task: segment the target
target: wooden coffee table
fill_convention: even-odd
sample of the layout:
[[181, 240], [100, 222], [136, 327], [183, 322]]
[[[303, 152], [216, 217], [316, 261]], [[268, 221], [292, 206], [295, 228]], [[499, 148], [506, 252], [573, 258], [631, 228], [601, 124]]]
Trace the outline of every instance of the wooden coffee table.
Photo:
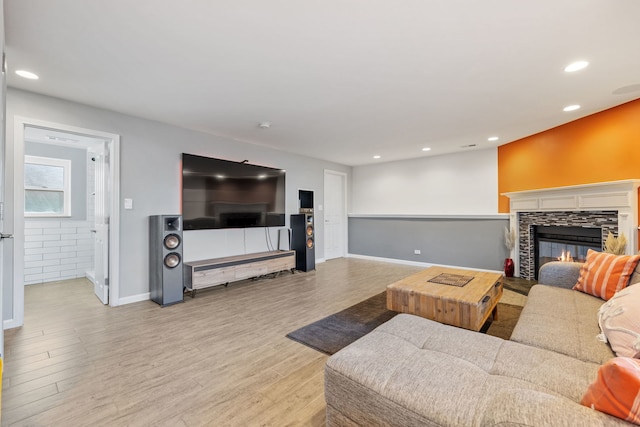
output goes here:
[[492, 313], [493, 319], [497, 321], [497, 304], [502, 295], [502, 274], [442, 267], [431, 267], [387, 286], [387, 309], [417, 315], [443, 323], [471, 330], [479, 331]]

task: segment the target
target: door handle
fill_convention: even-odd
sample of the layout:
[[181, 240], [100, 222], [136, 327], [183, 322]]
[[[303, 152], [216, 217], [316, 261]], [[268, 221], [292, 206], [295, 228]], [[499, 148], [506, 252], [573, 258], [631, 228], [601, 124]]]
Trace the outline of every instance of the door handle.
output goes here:
[[3, 239], [8, 239], [13, 238], [13, 235], [11, 234], [0, 233], [0, 240]]

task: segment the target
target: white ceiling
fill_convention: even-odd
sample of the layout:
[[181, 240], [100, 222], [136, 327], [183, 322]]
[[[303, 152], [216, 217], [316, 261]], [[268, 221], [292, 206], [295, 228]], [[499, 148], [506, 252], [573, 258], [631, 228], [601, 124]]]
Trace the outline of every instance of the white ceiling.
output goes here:
[[[55, 0], [4, 0], [9, 86], [279, 149], [352, 165], [436, 155], [463, 150], [462, 146], [473, 144], [479, 149], [506, 143], [640, 97], [640, 0], [480, 0], [224, 0]], [[580, 58], [590, 62], [589, 68], [570, 75], [562, 70], [567, 64]], [[38, 81], [25, 80], [13, 74], [16, 69], [26, 69], [41, 75]], [[583, 108], [567, 114], [561, 108], [576, 103]], [[259, 122], [271, 122], [270, 129], [259, 129]], [[501, 137], [497, 143], [486, 142], [492, 134]]]

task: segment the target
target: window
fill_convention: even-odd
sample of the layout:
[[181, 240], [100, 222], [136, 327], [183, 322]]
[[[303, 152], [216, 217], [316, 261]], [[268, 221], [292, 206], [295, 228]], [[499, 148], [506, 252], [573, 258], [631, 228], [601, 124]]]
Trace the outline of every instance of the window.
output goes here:
[[71, 209], [70, 202], [70, 184], [71, 160], [31, 156], [26, 155], [24, 169], [25, 203], [25, 216], [32, 217], [59, 217], [70, 216]]

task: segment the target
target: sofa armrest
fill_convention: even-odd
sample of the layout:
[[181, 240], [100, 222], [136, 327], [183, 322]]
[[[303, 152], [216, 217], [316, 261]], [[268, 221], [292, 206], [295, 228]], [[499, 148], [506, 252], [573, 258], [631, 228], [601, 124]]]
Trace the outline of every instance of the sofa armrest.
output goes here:
[[541, 284], [571, 289], [577, 282], [580, 274], [580, 270], [584, 263], [570, 262], [562, 262], [556, 261], [544, 264], [539, 270], [538, 281]]

